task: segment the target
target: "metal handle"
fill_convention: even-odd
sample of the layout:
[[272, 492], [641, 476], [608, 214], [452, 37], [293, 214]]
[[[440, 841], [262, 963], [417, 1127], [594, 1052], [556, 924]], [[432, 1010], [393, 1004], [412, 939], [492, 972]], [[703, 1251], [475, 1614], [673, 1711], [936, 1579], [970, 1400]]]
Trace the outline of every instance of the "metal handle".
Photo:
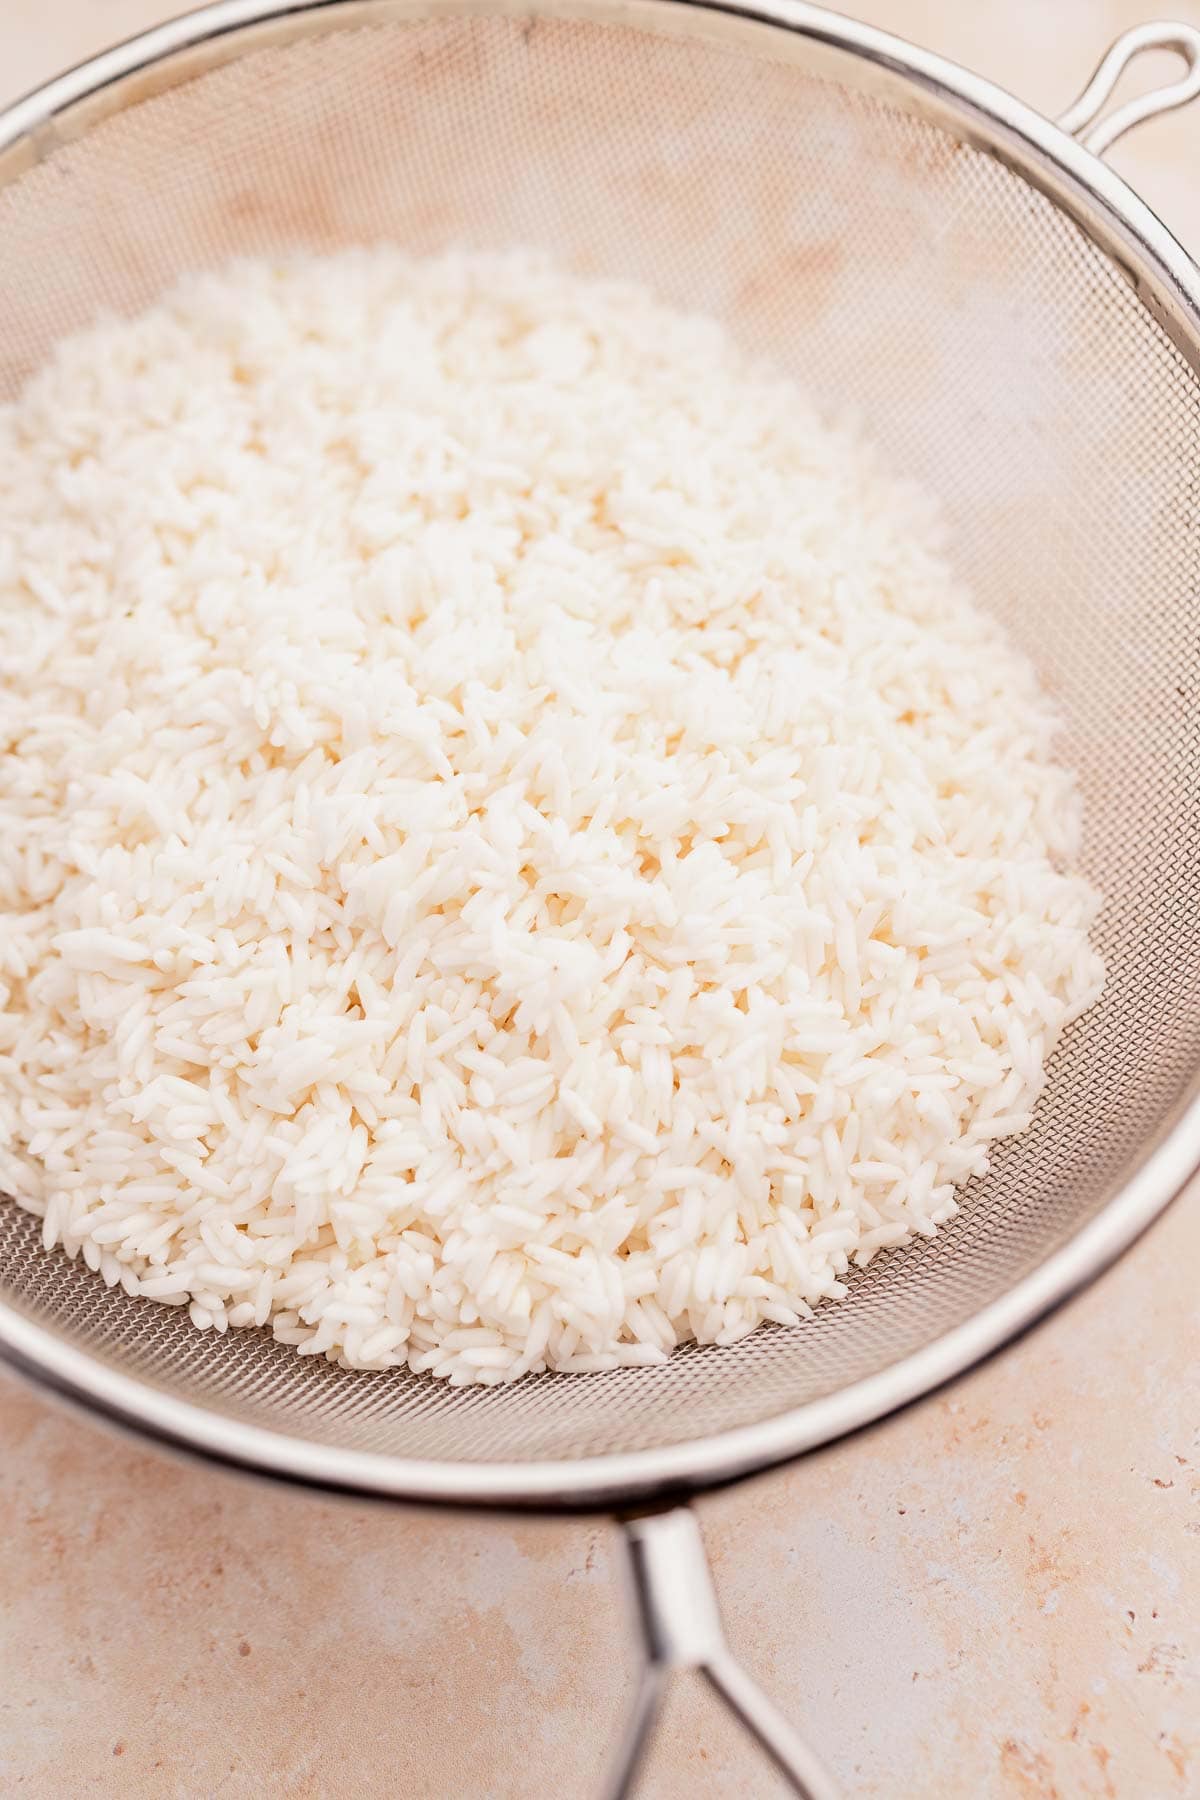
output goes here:
[[[1154, 22], [1135, 27], [1122, 34], [1108, 50], [1081, 95], [1057, 120], [1058, 126], [1099, 157], [1122, 135], [1147, 119], [1183, 105], [1200, 95], [1200, 30], [1178, 22]], [[1131, 100], [1101, 121], [1096, 122], [1131, 62], [1146, 50], [1176, 51], [1186, 65], [1185, 73], [1175, 81]]]
[[688, 1507], [623, 1520], [646, 1658], [625, 1739], [611, 1769], [604, 1800], [628, 1800], [655, 1729], [670, 1674], [681, 1669], [697, 1669], [768, 1754], [800, 1800], [838, 1800], [837, 1789], [816, 1758], [734, 1658], [724, 1640], [715, 1592], [697, 1518]]

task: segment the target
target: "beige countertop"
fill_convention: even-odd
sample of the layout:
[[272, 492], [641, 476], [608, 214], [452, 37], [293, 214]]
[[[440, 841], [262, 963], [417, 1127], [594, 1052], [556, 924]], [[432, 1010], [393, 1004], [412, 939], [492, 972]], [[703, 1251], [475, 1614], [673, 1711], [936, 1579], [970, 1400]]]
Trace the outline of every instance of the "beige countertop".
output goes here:
[[[0, 1377], [0, 1796], [403, 1797], [407, 1800], [512, 1799], [542, 1791], [587, 1800], [632, 1680], [617, 1544], [611, 1528], [434, 1517], [323, 1502], [161, 1459], [51, 1407]], [[1200, 1189], [1194, 1189], [1114, 1273], [1039, 1333], [955, 1389], [855, 1442], [704, 1504], [702, 1511], [733, 1645], [816, 1742], [852, 1796], [1158, 1800], [1200, 1794]], [[1151, 0], [861, 0], [862, 15], [979, 69], [1051, 113], [1072, 99], [1102, 46], [1150, 11]], [[647, 1800], [765, 1799], [782, 1789], [700, 1690], [677, 1690], [644, 1789]], [[4, 0], [0, 12], [0, 99], [159, 17], [170, 0]], [[1150, 125], [1112, 158], [1187, 245], [1200, 250], [1200, 107]], [[1200, 23], [1199, 0], [1172, 0], [1174, 13]]]

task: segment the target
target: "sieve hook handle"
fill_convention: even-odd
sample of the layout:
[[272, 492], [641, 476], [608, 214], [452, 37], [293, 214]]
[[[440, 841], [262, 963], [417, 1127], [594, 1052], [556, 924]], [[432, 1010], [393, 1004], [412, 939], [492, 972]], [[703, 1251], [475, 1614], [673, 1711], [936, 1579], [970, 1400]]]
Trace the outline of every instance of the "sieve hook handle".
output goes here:
[[624, 1741], [611, 1769], [603, 1800], [629, 1800], [654, 1733], [670, 1676], [678, 1670], [697, 1669], [765, 1751], [801, 1800], [838, 1800], [838, 1791], [816, 1758], [757, 1685], [738, 1664], [726, 1644], [708, 1562], [696, 1515], [686, 1506], [622, 1521], [646, 1659]]
[[[1184, 23], [1163, 21], [1140, 25], [1123, 33], [1109, 48], [1081, 95], [1057, 120], [1059, 127], [1092, 153], [1101, 157], [1118, 138], [1145, 120], [1185, 104], [1200, 95], [1200, 30]], [[1175, 51], [1186, 65], [1184, 73], [1174, 81], [1130, 100], [1103, 119], [1098, 118], [1130, 64], [1147, 49]]]

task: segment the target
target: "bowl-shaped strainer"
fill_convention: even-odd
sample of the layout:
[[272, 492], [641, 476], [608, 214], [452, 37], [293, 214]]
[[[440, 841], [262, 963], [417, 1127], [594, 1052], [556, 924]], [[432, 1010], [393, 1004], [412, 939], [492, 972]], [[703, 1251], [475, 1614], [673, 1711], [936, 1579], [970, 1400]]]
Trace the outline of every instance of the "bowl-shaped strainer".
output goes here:
[[[412, 247], [539, 245], [581, 270], [643, 279], [667, 300], [712, 312], [830, 405], [856, 407], [887, 458], [941, 498], [959, 570], [1035, 659], [1069, 724], [1064, 753], [1081, 768], [1089, 811], [1088, 868], [1108, 896], [1100, 928], [1108, 988], [1061, 1049], [1033, 1130], [1008, 1146], [941, 1236], [874, 1262], [846, 1300], [797, 1330], [767, 1327], [736, 1347], [681, 1350], [666, 1367], [526, 1378], [506, 1389], [454, 1390], [426, 1376], [349, 1373], [274, 1344], [264, 1333], [197, 1334], [182, 1314], [108, 1290], [82, 1265], [40, 1250], [36, 1220], [0, 1201], [0, 1351], [28, 1373], [106, 1416], [224, 1462], [332, 1489], [408, 1501], [627, 1511], [650, 1661], [613, 1792], [625, 1792], [668, 1666], [700, 1665], [804, 1793], [829, 1794], [827, 1780], [725, 1651], [689, 1514], [650, 1509], [809, 1450], [907, 1403], [984, 1357], [1096, 1275], [1160, 1212], [1200, 1158], [1200, 941], [1200, 275], [1161, 225], [1098, 157], [1120, 131], [1200, 90], [1200, 34], [1182, 26], [1143, 27], [1115, 45], [1082, 98], [1056, 126], [965, 72], [874, 31], [785, 0], [226, 0], [91, 62], [0, 116], [0, 398], [8, 398], [59, 337], [105, 309], [135, 310], [188, 269], [243, 254], [384, 238]], [[1094, 124], [1129, 56], [1154, 44], [1180, 51], [1187, 76]]]

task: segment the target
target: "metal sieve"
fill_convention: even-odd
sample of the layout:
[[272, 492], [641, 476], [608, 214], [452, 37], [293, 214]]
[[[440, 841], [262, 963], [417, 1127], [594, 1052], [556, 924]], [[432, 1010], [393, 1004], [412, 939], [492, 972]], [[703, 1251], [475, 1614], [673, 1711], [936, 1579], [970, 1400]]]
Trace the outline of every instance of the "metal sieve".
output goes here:
[[[243, 254], [384, 238], [412, 247], [543, 245], [579, 270], [642, 279], [667, 300], [712, 312], [831, 407], [856, 409], [886, 457], [941, 497], [957, 567], [1036, 660], [1069, 725], [1063, 753], [1081, 768], [1089, 810], [1088, 868], [1109, 897], [1099, 933], [1109, 972], [1105, 997], [1062, 1046], [1033, 1130], [1007, 1147], [942, 1235], [879, 1260], [853, 1280], [854, 1296], [798, 1330], [766, 1327], [735, 1348], [682, 1349], [665, 1368], [526, 1378], [505, 1390], [453, 1390], [425, 1376], [346, 1373], [248, 1331], [202, 1336], [177, 1312], [107, 1291], [86, 1268], [40, 1250], [36, 1221], [0, 1202], [0, 1351], [22, 1370], [106, 1417], [231, 1465], [359, 1495], [409, 1501], [624, 1512], [649, 1661], [610, 1791], [627, 1793], [670, 1667], [700, 1666], [802, 1794], [829, 1795], [829, 1780], [725, 1650], [688, 1495], [793, 1457], [879, 1418], [978, 1362], [1098, 1274], [1150, 1224], [1200, 1160], [1200, 948], [1195, 897], [1200, 838], [1200, 275], [1172, 237], [1099, 157], [1123, 130], [1200, 92], [1200, 32], [1148, 25], [1118, 40], [1081, 98], [1055, 126], [984, 81], [878, 32], [786, 0], [227, 0], [93, 60], [0, 116], [0, 398], [9, 398], [62, 334], [145, 304], [186, 269]], [[1164, 45], [1184, 57], [1187, 74], [1095, 123], [1130, 58]]]

